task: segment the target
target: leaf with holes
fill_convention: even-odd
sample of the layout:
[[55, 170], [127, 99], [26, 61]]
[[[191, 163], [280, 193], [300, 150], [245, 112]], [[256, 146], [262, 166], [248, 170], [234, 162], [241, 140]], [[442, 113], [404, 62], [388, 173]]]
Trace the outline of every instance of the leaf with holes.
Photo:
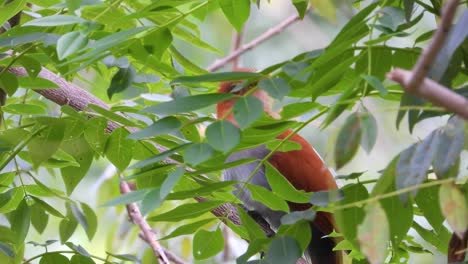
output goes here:
[[441, 185], [439, 192], [439, 200], [443, 215], [445, 216], [449, 225], [454, 231], [460, 239], [463, 239], [464, 235], [468, 228], [468, 209], [466, 200], [464, 194], [454, 185], [450, 183]]
[[358, 238], [361, 249], [364, 254], [367, 258], [371, 264], [375, 264], [384, 263], [386, 255], [387, 249], [387, 245], [389, 238], [389, 226], [385, 212], [381, 207], [379, 202], [370, 204], [366, 208], [366, 216], [363, 222], [359, 225], [358, 230]]
[[193, 255], [196, 260], [200, 260], [208, 258], [213, 256], [222, 251], [224, 247], [224, 240], [222, 232], [220, 228], [218, 228], [214, 231], [208, 231], [201, 229], [196, 232], [193, 239]]

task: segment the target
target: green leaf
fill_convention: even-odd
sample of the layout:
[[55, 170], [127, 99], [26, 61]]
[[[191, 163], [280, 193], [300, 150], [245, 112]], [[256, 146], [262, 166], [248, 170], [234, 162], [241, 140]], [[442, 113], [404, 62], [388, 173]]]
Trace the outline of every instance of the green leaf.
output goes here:
[[260, 89], [264, 90], [272, 97], [281, 100], [282, 98], [290, 93], [291, 89], [287, 81], [284, 79], [280, 77], [273, 77], [275, 78], [263, 79], [259, 81], [258, 86]]
[[[314, 220], [316, 216], [316, 212], [315, 211], [310, 209], [311, 210], [298, 211], [294, 211], [285, 215], [281, 217], [281, 224], [284, 225], [293, 225], [300, 221], [305, 220], [307, 221], [305, 222], [310, 222]], [[281, 226], [280, 229], [281, 231]]]
[[357, 152], [359, 145], [361, 141], [362, 131], [361, 125], [360, 118], [358, 113], [353, 113], [346, 119], [345, 123], [339, 132], [335, 148], [335, 161], [337, 169], [341, 168], [352, 159]]
[[208, 258], [213, 256], [220, 252], [224, 249], [224, 240], [222, 232], [219, 227], [214, 231], [208, 231], [201, 229], [196, 232], [193, 239], [193, 255], [196, 260], [200, 260]]
[[70, 264], [95, 264], [94, 260], [90, 257], [88, 257], [81, 255], [73, 255], [70, 261]]
[[287, 203], [282, 199], [270, 191], [265, 188], [258, 185], [248, 184], [247, 187], [250, 191], [252, 199], [259, 202], [272, 209], [276, 211], [280, 211], [289, 212], [289, 207]]
[[[396, 171], [396, 185], [397, 189], [405, 188], [422, 183], [427, 176], [427, 172], [431, 164], [438, 142], [438, 134], [433, 132], [421, 142], [415, 144], [401, 152]], [[406, 193], [399, 195], [404, 202], [407, 198], [408, 194]], [[416, 196], [417, 189], [411, 193]]]
[[18, 81], [18, 77], [15, 75], [7, 71], [5, 72], [3, 72], [1, 76], [0, 74], [0, 87], [10, 96], [11, 96], [15, 93], [19, 86]]
[[308, 4], [308, 0], [293, 0], [293, 4], [295, 7], [301, 19], [303, 19], [307, 10]]
[[405, 22], [405, 16], [404, 12], [400, 8], [388, 6], [387, 6], [379, 10], [380, 15], [378, 19], [381, 25], [390, 29], [395, 32], [399, 26]]
[[135, 127], [139, 126], [134, 122], [130, 120], [130, 119], [116, 113], [109, 111], [111, 110], [105, 109], [101, 106], [90, 104], [88, 104], [88, 108], [89, 108], [99, 114], [111, 120], [121, 124], [125, 126]]
[[374, 146], [376, 142], [377, 138], [377, 122], [374, 116], [367, 110], [359, 114], [361, 125], [362, 134], [361, 139], [361, 145], [365, 151], [369, 154]]
[[13, 249], [7, 244], [2, 242], [0, 242], [0, 252], [1, 252], [7, 256], [11, 258], [13, 258], [15, 257], [15, 253]]
[[[268, 150], [279, 152], [287, 152], [291, 151], [300, 150], [302, 149], [302, 147], [299, 143], [292, 141], [285, 141], [278, 139], [274, 139], [276, 140], [272, 140], [266, 143], [265, 146]], [[280, 144], [281, 144], [279, 147], [277, 146]]]
[[235, 147], [240, 141], [240, 130], [230, 122], [224, 120], [220, 120], [213, 123], [207, 127], [206, 131], [206, 135], [208, 143], [215, 149], [221, 151], [225, 153], [229, 151]]
[[388, 94], [388, 90], [386, 89], [382, 83], [377, 77], [370, 75], [361, 75], [361, 77], [367, 81], [372, 87], [378, 91], [381, 96], [384, 96]]
[[216, 219], [211, 218], [209, 219], [205, 219], [191, 223], [182, 225], [178, 227], [168, 235], [162, 238], [159, 239], [161, 240], [165, 240], [183, 235], [189, 235], [193, 234], [202, 227], [207, 225], [212, 222]]
[[126, 139], [129, 133], [126, 129], [121, 127], [114, 130], [108, 140], [106, 145], [105, 152], [106, 157], [121, 171], [125, 170], [129, 164], [132, 158], [132, 152], [134, 145], [132, 140]]
[[238, 206], [237, 205], [237, 210], [243, 226], [246, 228], [248, 235], [249, 240], [251, 241], [255, 241], [259, 239], [263, 239], [267, 237], [262, 229], [252, 217], [242, 208]]
[[107, 125], [107, 119], [100, 117], [95, 117], [88, 120], [85, 125], [84, 136], [89, 144], [97, 153], [102, 154], [104, 153], [105, 148], [108, 136], [105, 132]]
[[186, 148], [183, 154], [184, 160], [187, 163], [195, 166], [211, 158], [215, 153], [215, 151], [209, 144], [205, 143], [194, 143], [196, 144], [192, 144]]
[[47, 114], [47, 111], [41, 106], [32, 104], [22, 103], [20, 104], [9, 104], [2, 107], [2, 110], [7, 113], [19, 115], [43, 115]]
[[165, 198], [160, 198], [161, 194], [160, 196], [161, 189], [159, 188], [153, 188], [153, 189], [147, 192], [141, 203], [140, 212], [141, 210], [142, 215], [146, 215], [155, 209], [160, 207]]
[[105, 207], [106, 206], [110, 206], [125, 205], [143, 200], [143, 199], [149, 191], [145, 189], [142, 190], [132, 191], [133, 192], [126, 193], [115, 198], [101, 205], [101, 206]]
[[60, 242], [64, 243], [72, 236], [76, 229], [78, 225], [78, 222], [73, 215], [69, 207], [67, 207], [67, 218], [65, 218], [60, 221], [59, 228]]
[[274, 193], [283, 199], [289, 201], [297, 203], [308, 203], [310, 198], [308, 194], [302, 191], [296, 190], [289, 181], [274, 167], [269, 163], [265, 163], [265, 172], [268, 183]]
[[70, 263], [68, 258], [63, 255], [62, 255], [59, 253], [46, 253], [41, 259], [39, 263], [40, 264], [58, 264], [56, 263], [65, 264]]
[[17, 14], [26, 6], [27, 2], [26, 0], [18, 0], [16, 1], [5, 1], [2, 3], [2, 7], [0, 9], [0, 25], [2, 25], [6, 22], [11, 18]]
[[463, 148], [465, 138], [464, 125], [464, 121], [456, 117], [452, 117], [448, 122], [446, 126], [440, 129], [440, 132], [438, 136], [438, 141], [437, 148], [434, 155], [432, 163], [434, 171], [438, 178], [444, 178], [450, 176], [450, 172], [452, 167], [456, 166], [456, 171], [452, 177], [456, 177], [458, 173], [458, 166], [457, 162], [460, 158], [460, 154]]
[[148, 218], [148, 221], [156, 221], [175, 222], [184, 220], [200, 216], [223, 204], [225, 202], [217, 201], [209, 201], [205, 202], [185, 204], [179, 206], [174, 209], [164, 213]]
[[421, 188], [415, 198], [415, 201], [418, 207], [422, 212], [424, 216], [433, 228], [436, 234], [440, 233], [443, 223], [445, 219], [443, 215], [440, 207], [439, 198], [439, 186], [434, 186], [427, 188]]
[[125, 67], [119, 68], [119, 69], [112, 78], [110, 85], [107, 90], [107, 94], [110, 100], [114, 94], [123, 92], [125, 90], [130, 88], [135, 80], [136, 74], [136, 72], [134, 68], [130, 65], [129, 67], [123, 68]]
[[468, 226], [468, 209], [467, 202], [464, 195], [457, 186], [451, 183], [447, 183], [440, 186], [439, 192], [439, 196], [440, 208], [442, 209], [442, 213], [445, 217], [449, 225], [454, 231], [460, 239], [464, 239], [464, 236]]
[[85, 22], [87, 21], [77, 16], [65, 15], [50, 15], [52, 16], [48, 16], [34, 19], [29, 21], [22, 25], [25, 26], [29, 26], [48, 27], [59, 26], [75, 24], [80, 24]]
[[[162, 28], [162, 29], [155, 31], [154, 32], [147, 35], [143, 40], [143, 44], [146, 48], [150, 48], [151, 53], [158, 59], [161, 59], [162, 56], [167, 49], [171, 44], [173, 40], [173, 38], [171, 32], [168, 28]], [[157, 40], [159, 41], [154, 41]]]
[[30, 196], [35, 202], [45, 210], [52, 215], [53, 215], [60, 218], [65, 218], [65, 216], [56, 209], [50, 205], [48, 204], [44, 201], [34, 196]]
[[92, 208], [88, 205], [85, 203], [80, 203], [83, 214], [86, 220], [87, 226], [85, 229], [88, 239], [91, 241], [96, 233], [97, 229], [98, 220], [96, 215]]
[[218, 0], [219, 5], [221, 8], [224, 14], [234, 28], [239, 32], [242, 30], [244, 24], [250, 16], [250, 0]]
[[160, 197], [161, 199], [165, 199], [167, 196], [173, 189], [179, 181], [184, 175], [185, 171], [185, 167], [184, 166], [180, 166], [175, 169], [175, 170], [168, 174], [167, 178], [164, 181], [161, 186]]
[[[363, 208], [359, 207], [353, 207], [340, 210], [334, 212], [335, 219], [340, 231], [348, 241], [350, 241], [356, 248], [358, 247], [356, 239], [357, 230], [357, 226], [363, 221], [365, 214]], [[361, 184], [350, 184], [342, 188], [344, 195], [345, 199], [337, 203], [337, 206], [348, 204], [359, 201], [367, 199], [369, 196], [366, 188]]]
[[331, 203], [334, 203], [340, 201], [344, 199], [344, 195], [342, 191], [340, 190], [331, 190], [329, 191], [324, 191], [314, 192], [310, 199], [310, 203], [316, 206], [319, 206], [324, 207]]
[[194, 76], [181, 76], [174, 79], [170, 84], [193, 84], [207, 82], [216, 82], [233, 81], [237, 81], [251, 79], [255, 79], [263, 77], [263, 75], [259, 73], [249, 72], [221, 72], [219, 73], [213, 73]]
[[12, 212], [11, 221], [10, 219], [11, 226], [11, 230], [15, 232], [16, 241], [16, 245], [20, 245], [23, 244], [28, 233], [30, 224], [31, 222], [31, 210], [26, 201], [26, 200], [22, 199], [24, 200], [19, 204], [17, 209], [16, 210]]
[[0, 214], [4, 214], [12, 211], [17, 209], [17, 208], [22, 201], [24, 197], [24, 190], [23, 190], [19, 188], [13, 188], [5, 192], [0, 194]]
[[38, 204], [35, 204], [31, 206], [31, 223], [32, 225], [39, 234], [43, 233], [47, 225], [49, 219], [49, 215], [46, 212], [43, 207]]
[[336, 21], [336, 9], [335, 5], [332, 0], [330, 1], [310, 0], [311, 6], [313, 7], [314, 11], [318, 13], [320, 15], [331, 21]]
[[177, 118], [172, 116], [168, 116], [160, 119], [156, 121], [151, 125], [139, 131], [135, 132], [128, 136], [129, 139], [140, 140], [140, 139], [149, 138], [164, 134], [168, 134], [173, 133], [179, 130], [182, 125], [181, 121]]
[[[36, 77], [32, 78], [30, 73], [28, 72], [29, 76], [27, 77], [19, 77], [18, 80], [19, 85], [21, 88], [37, 90], [47, 89], [51, 89], [60, 88], [57, 84], [49, 80], [42, 78]], [[38, 72], [37, 70], [38, 74], [40, 70], [40, 67]]]
[[63, 35], [58, 39], [57, 44], [57, 55], [59, 60], [63, 60], [63, 59], [72, 55], [78, 51], [86, 46], [88, 42], [88, 40], [87, 36], [77, 31], [72, 31], [74, 32], [69, 32]]
[[302, 256], [302, 252], [300, 246], [296, 240], [288, 236], [280, 237], [274, 239], [271, 243], [266, 254], [266, 263], [276, 264], [289, 263], [295, 263]]
[[183, 97], [179, 97], [173, 100], [168, 102], [164, 102], [157, 105], [151, 106], [144, 109], [143, 111], [159, 115], [171, 115], [179, 113], [184, 113], [197, 110], [201, 108], [209, 106], [224, 100], [230, 99], [234, 96], [230, 94], [201, 94], [203, 95], [198, 95]]
[[40, 124], [45, 126], [43, 130], [34, 136], [27, 144], [29, 152], [30, 157], [33, 163], [34, 167], [38, 166], [43, 162], [50, 158], [58, 149], [64, 136], [65, 127], [64, 123], [60, 120], [53, 118], [43, 118], [39, 120]]
[[[33, 57], [32, 56], [24, 55], [18, 58], [17, 58], [19, 63], [23, 66], [28, 73], [28, 77], [33, 79], [37, 77], [41, 70], [41, 63]], [[0, 17], [2, 17], [1, 14]]]
[[[406, 204], [401, 201], [396, 195], [392, 197], [380, 200], [381, 206], [385, 211], [387, 216], [398, 215], [398, 218], [392, 217], [388, 217], [388, 221], [390, 230], [390, 238], [394, 247], [400, 244], [402, 240], [404, 240], [408, 232], [411, 227], [413, 219], [413, 207]], [[389, 192], [395, 191], [395, 187], [393, 186], [387, 190], [387, 194]]]
[[71, 166], [65, 167], [61, 169], [61, 174], [68, 194], [71, 194], [75, 188], [81, 181], [87, 173], [93, 161], [94, 152], [90, 145], [85, 139], [84, 136], [80, 136], [80, 137], [69, 140], [65, 140], [62, 144], [62, 148], [65, 152], [73, 157], [75, 161], [79, 162], [79, 167]]
[[186, 144], [183, 144], [178, 146], [174, 148], [160, 153], [151, 158], [141, 161], [129, 167], [129, 169], [136, 169], [146, 167], [146, 166], [154, 164], [167, 158], [179, 151], [191, 145], [190, 143]]
[[371, 264], [375, 264], [384, 263], [386, 255], [387, 249], [387, 242], [390, 237], [389, 230], [389, 226], [385, 212], [381, 207], [379, 203], [370, 203], [366, 208], [366, 216], [363, 221], [358, 228], [358, 239], [361, 247], [361, 251], [364, 253]]
[[[291, 237], [299, 243], [302, 253], [306, 250], [310, 243], [312, 234], [311, 235], [310, 221], [312, 221], [307, 219], [313, 219], [315, 216], [315, 212], [311, 210], [304, 211], [297, 211], [292, 213], [285, 216], [281, 219], [282, 224], [289, 223], [285, 225], [280, 226], [276, 236], [282, 237], [286, 237], [284, 236]], [[290, 217], [294, 214], [296, 218], [293, 225], [291, 220], [282, 221], [287, 217]]]
[[407, 22], [409, 22], [411, 21], [411, 17], [413, 13], [413, 9], [415, 1], [416, 0], [404, 0], [404, 4], [405, 16]]
[[254, 122], [259, 118], [260, 118], [263, 113], [263, 104], [260, 100], [253, 96], [249, 96], [245, 97], [241, 97], [235, 101], [233, 110], [235, 119], [240, 128], [245, 128]]

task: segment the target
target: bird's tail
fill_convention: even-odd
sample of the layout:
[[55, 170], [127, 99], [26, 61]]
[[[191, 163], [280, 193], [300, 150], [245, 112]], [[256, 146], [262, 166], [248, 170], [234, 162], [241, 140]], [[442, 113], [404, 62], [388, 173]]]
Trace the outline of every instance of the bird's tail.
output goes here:
[[333, 249], [337, 243], [337, 239], [330, 237], [323, 237], [326, 235], [321, 231], [311, 222], [312, 239], [305, 253], [306, 259], [313, 264], [343, 264], [343, 251], [333, 251]]

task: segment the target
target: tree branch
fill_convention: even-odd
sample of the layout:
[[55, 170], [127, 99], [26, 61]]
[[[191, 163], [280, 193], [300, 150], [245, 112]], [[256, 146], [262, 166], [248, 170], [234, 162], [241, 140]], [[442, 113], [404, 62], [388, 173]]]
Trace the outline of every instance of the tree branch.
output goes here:
[[433, 62], [437, 56], [438, 52], [442, 49], [445, 40], [450, 30], [453, 18], [458, 5], [459, 0], [449, 0], [443, 9], [440, 24], [433, 36], [431, 42], [428, 47], [424, 49], [418, 60], [418, 61], [413, 69], [413, 75], [406, 87], [407, 90], [412, 91], [418, 88], [430, 69]]
[[387, 78], [395, 81], [401, 84], [406, 90], [406, 91], [415, 95], [423, 98], [437, 105], [441, 106], [450, 111], [458, 115], [467, 120], [468, 120], [468, 100], [464, 97], [454, 92], [448, 88], [443, 86], [436, 82], [428, 78], [424, 78], [422, 83], [414, 90], [409, 90], [410, 80], [414, 74], [410, 71], [405, 70], [396, 68], [391, 72], [387, 74]]
[[[133, 223], [138, 225], [143, 234], [144, 239], [149, 245], [152, 249], [155, 255], [157, 256], [161, 263], [166, 264], [170, 263], [163, 248], [161, 246], [157, 240], [156, 237], [151, 228], [142, 215], [136, 203], [127, 204], [127, 209], [129, 216]], [[123, 181], [120, 184], [120, 189], [122, 194], [130, 193], [131, 189], [127, 182]]]
[[209, 71], [215, 71], [221, 68], [230, 62], [234, 60], [244, 53], [248, 51], [274, 36], [282, 32], [286, 28], [290, 25], [301, 19], [299, 15], [294, 15], [287, 18], [279, 24], [268, 30], [250, 42], [242, 46], [224, 58], [217, 60], [211, 65], [206, 69]]
[[[57, 84], [61, 88], [53, 89], [49, 89], [33, 90], [53, 102], [59, 105], [68, 105], [78, 111], [82, 111], [87, 109], [88, 104], [94, 104], [109, 110], [109, 106], [101, 100], [90, 93], [74, 84], [67, 81], [58, 75], [43, 67], [39, 75], [40, 77], [51, 81]], [[235, 225], [240, 225], [242, 224], [237, 211], [237, 208], [231, 204], [227, 203], [212, 210], [213, 215], [219, 218], [224, 222], [228, 219]], [[28, 75], [25, 69], [20, 67], [9, 68], [10, 72], [18, 76], [26, 76]], [[266, 222], [259, 222], [259, 224], [266, 234], [273, 232]], [[111, 132], [121, 126], [110, 121], [107, 128], [108, 132]], [[194, 197], [199, 202], [207, 201], [207, 199], [203, 197]], [[137, 129], [134, 128], [126, 128], [133, 133]], [[168, 159], [167, 162], [172, 162], [176, 163], [178, 162]], [[158, 149], [164, 149], [164, 147], [157, 145]]]
[[407, 92], [425, 99], [450, 111], [468, 120], [468, 100], [464, 97], [428, 78], [426, 76], [431, 67], [432, 63], [443, 46], [451, 26], [453, 17], [459, 2], [458, 0], [450, 0], [444, 7], [441, 22], [434, 35], [429, 45], [422, 53], [419, 58], [417, 63], [411, 72], [397, 68], [387, 74], [387, 78], [399, 83]]
[[[241, 47], [242, 43], [243, 35], [244, 35], [245, 25], [242, 30], [239, 32], [238, 33], [235, 29], [232, 36], [231, 54], [237, 51]], [[235, 69], [239, 67], [239, 56], [238, 56], [232, 60], [232, 68]]]

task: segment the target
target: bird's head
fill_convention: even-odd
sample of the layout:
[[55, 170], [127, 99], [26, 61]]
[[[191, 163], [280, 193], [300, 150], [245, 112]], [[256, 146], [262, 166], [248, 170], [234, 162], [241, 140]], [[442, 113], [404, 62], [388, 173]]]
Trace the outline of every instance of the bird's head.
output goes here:
[[[224, 118], [229, 121], [236, 125], [232, 109], [236, 100], [237, 100], [237, 96], [242, 96], [246, 94], [250, 89], [254, 89], [257, 83], [250, 84], [250, 85], [240, 90], [236, 90], [238, 89], [237, 85], [241, 83], [241, 81], [229, 81], [220, 83], [218, 93], [231, 93], [236, 95], [236, 98], [231, 99], [220, 102], [217, 105], [217, 118], [219, 119]], [[263, 104], [264, 111], [274, 118], [278, 115], [272, 111], [273, 99], [264, 91], [257, 88], [251, 95], [254, 96], [262, 102]], [[244, 68], [238, 68], [233, 71], [240, 72], [256, 72], [250, 69]]]

